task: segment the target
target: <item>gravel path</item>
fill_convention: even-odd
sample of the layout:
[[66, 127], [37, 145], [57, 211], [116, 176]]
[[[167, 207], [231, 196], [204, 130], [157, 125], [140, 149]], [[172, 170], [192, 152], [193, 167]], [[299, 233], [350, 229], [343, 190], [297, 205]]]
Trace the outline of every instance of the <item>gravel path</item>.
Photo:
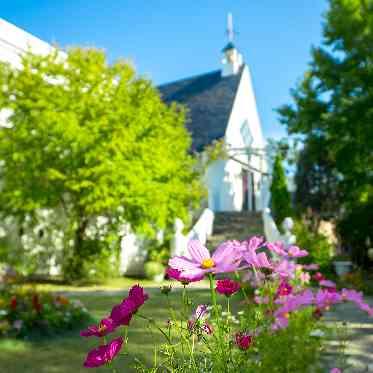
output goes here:
[[[334, 307], [333, 311], [328, 313], [325, 320], [332, 322], [335, 321], [340, 323], [347, 322], [347, 341], [348, 341], [346, 349], [347, 358], [347, 362], [350, 366], [346, 372], [373, 372], [373, 318], [369, 317], [366, 313], [357, 309], [355, 305], [351, 303], [345, 303]], [[331, 343], [331, 350], [335, 349], [338, 342], [333, 340]], [[367, 297], [366, 299], [368, 304], [373, 305], [373, 297]]]

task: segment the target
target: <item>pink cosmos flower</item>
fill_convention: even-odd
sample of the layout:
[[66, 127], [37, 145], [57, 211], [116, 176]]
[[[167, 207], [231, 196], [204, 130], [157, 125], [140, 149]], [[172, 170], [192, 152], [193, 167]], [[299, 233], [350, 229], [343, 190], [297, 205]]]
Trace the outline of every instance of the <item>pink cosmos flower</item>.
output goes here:
[[341, 296], [342, 300], [354, 302], [361, 310], [367, 312], [369, 316], [373, 317], [373, 307], [369, 306], [368, 304], [364, 302], [362, 292], [357, 292], [356, 290], [350, 289], [342, 289]]
[[180, 271], [180, 276], [188, 280], [193, 279], [199, 276], [203, 276], [208, 273], [218, 273], [231, 272], [236, 270], [241, 260], [241, 255], [238, 249], [237, 251], [235, 246], [228, 241], [219, 245], [215, 252], [211, 256], [207, 248], [202, 245], [198, 240], [191, 240], [188, 244], [188, 249], [190, 256], [190, 258], [183, 256], [178, 256], [174, 257], [169, 260], [169, 266]]
[[263, 252], [257, 254], [256, 251], [259, 248], [264, 245], [264, 240], [262, 237], [254, 236], [249, 240], [243, 241], [242, 244], [241, 250], [243, 258], [247, 263], [250, 266], [257, 268], [273, 268], [269, 261], [267, 255]]
[[123, 343], [123, 337], [119, 337], [106, 344], [107, 345], [102, 345], [94, 349], [89, 352], [84, 363], [84, 367], [88, 368], [92, 368], [101, 366], [106, 364], [112, 361], [119, 352], [121, 348]]
[[261, 286], [264, 282], [266, 275], [259, 271], [252, 272], [254, 271], [249, 270], [251, 271], [247, 271], [242, 278], [242, 280], [246, 282], [250, 282], [250, 284], [253, 288], [257, 288]]
[[192, 316], [193, 321], [194, 320], [198, 320], [205, 319], [208, 315], [208, 310], [207, 305], [203, 304], [199, 305], [198, 305]]
[[342, 370], [338, 368], [332, 368], [330, 371], [330, 373], [342, 373]]
[[81, 331], [80, 334], [83, 337], [88, 337], [93, 336], [102, 337], [107, 335], [115, 330], [117, 326], [111, 318], [103, 318], [98, 325], [93, 325], [89, 326], [86, 330]]
[[332, 290], [336, 291], [336, 285], [333, 281], [327, 280], [321, 280], [320, 282], [319, 280], [319, 285], [329, 289], [334, 289]]
[[252, 336], [246, 333], [242, 332], [239, 332], [235, 334], [235, 344], [242, 350], [246, 350], [251, 346], [253, 338], [252, 337]]
[[314, 301], [314, 304], [315, 302], [317, 308], [324, 309], [328, 309], [330, 306], [341, 302], [342, 298], [342, 296], [337, 292], [331, 292], [325, 289], [320, 289], [316, 294]]
[[239, 291], [240, 287], [240, 284], [236, 281], [226, 278], [228, 279], [218, 280], [216, 284], [216, 291], [220, 294], [224, 295], [228, 297]]
[[269, 302], [269, 297], [263, 296], [264, 297], [258, 296], [254, 296], [254, 300], [256, 304], [268, 304]]
[[171, 267], [169, 267], [166, 269], [166, 273], [169, 278], [174, 280], [179, 281], [183, 284], [186, 285], [192, 282], [196, 282], [202, 280], [204, 276], [202, 275], [187, 279], [181, 276], [181, 271], [178, 270]]
[[274, 331], [276, 331], [282, 329], [287, 328], [289, 323], [288, 316], [287, 314], [283, 315], [280, 315], [275, 318], [275, 322], [271, 325], [271, 329]]
[[110, 317], [116, 325], [128, 325], [131, 320], [133, 315], [139, 308], [149, 297], [147, 293], [145, 293], [142, 287], [138, 285], [135, 285], [130, 289], [128, 297], [124, 299], [121, 303], [113, 307]]
[[277, 242], [267, 242], [266, 245], [268, 249], [277, 255], [282, 257], [287, 255], [287, 251], [286, 251], [284, 243], [280, 241], [275, 241]]
[[201, 327], [202, 331], [207, 334], [210, 335], [213, 333], [213, 329], [211, 325], [209, 323], [205, 322]]
[[304, 264], [303, 267], [303, 269], [311, 271], [312, 270], [317, 270], [319, 269], [319, 265], [317, 264]]
[[309, 273], [307, 272], [301, 272], [299, 276], [299, 278], [303, 285], [304, 284], [308, 284], [310, 281], [311, 277]]
[[281, 278], [293, 278], [295, 277], [296, 265], [295, 263], [286, 259], [283, 259], [282, 261], [275, 265], [273, 272], [279, 276]]
[[308, 252], [305, 250], [301, 250], [299, 247], [295, 246], [290, 246], [287, 250], [287, 255], [290, 257], [296, 258], [308, 256]]
[[276, 297], [283, 296], [287, 296], [291, 294], [293, 289], [291, 285], [286, 281], [282, 280], [276, 292]]

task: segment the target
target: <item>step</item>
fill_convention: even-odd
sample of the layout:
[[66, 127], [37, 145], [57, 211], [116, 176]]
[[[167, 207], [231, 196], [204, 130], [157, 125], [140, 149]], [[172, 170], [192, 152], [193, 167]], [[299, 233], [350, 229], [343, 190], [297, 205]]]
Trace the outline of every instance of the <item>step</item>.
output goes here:
[[222, 242], [228, 240], [243, 240], [254, 235], [263, 235], [263, 225], [261, 213], [244, 211], [245, 212], [219, 212], [215, 213], [213, 235], [209, 238], [207, 246], [212, 249]]

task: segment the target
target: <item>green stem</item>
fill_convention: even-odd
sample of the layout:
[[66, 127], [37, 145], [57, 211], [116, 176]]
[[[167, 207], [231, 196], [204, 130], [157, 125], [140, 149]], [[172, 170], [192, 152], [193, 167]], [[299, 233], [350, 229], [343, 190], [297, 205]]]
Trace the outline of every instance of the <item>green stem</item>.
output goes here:
[[150, 323], [148, 324], [154, 325], [157, 330], [161, 332], [166, 339], [169, 344], [172, 345], [171, 341], [167, 334], [158, 326], [156, 324], [153, 320], [145, 316], [138, 313], [135, 315], [146, 320]]

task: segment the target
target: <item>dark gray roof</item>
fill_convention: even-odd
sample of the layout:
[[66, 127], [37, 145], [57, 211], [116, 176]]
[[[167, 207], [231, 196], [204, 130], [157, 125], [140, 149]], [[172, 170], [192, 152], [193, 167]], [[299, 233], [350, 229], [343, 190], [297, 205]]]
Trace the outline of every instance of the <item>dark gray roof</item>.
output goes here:
[[222, 78], [220, 70], [162, 85], [158, 87], [162, 98], [166, 103], [177, 102], [183, 104], [188, 108], [189, 112], [186, 125], [192, 137], [192, 151], [202, 151], [205, 146], [224, 136], [240, 80], [243, 68], [238, 74]]

